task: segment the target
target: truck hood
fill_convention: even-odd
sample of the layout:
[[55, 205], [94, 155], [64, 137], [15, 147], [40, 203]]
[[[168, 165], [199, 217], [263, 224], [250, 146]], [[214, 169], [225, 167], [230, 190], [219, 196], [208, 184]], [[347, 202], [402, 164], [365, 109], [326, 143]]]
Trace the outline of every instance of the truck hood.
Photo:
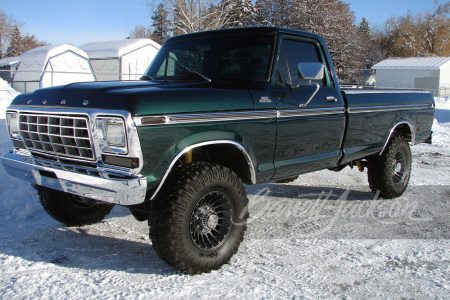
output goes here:
[[41, 89], [29, 94], [23, 94], [16, 97], [11, 104], [11, 109], [15, 106], [24, 107], [32, 107], [66, 109], [92, 109], [125, 110], [130, 112], [133, 116], [199, 112], [208, 111], [216, 111], [248, 109], [253, 109], [254, 105], [249, 90], [245, 88], [230, 88], [230, 84], [219, 84], [203, 82], [175, 83], [144, 81], [129, 81], [125, 82], [107, 82], [75, 83], [64, 86]]

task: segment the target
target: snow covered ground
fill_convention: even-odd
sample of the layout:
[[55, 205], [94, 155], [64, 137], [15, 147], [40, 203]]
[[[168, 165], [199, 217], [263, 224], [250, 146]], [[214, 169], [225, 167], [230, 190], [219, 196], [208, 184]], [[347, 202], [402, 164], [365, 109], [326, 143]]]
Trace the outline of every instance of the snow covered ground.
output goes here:
[[[409, 188], [403, 196], [394, 200], [378, 200], [370, 193], [365, 174], [348, 168], [339, 173], [324, 171], [307, 174], [289, 184], [270, 184], [248, 187], [251, 219], [245, 241], [229, 264], [217, 271], [197, 276], [184, 275], [161, 261], [152, 248], [146, 223], [135, 221], [126, 209], [116, 206], [103, 223], [82, 227], [66, 227], [51, 219], [40, 206], [35, 192], [27, 183], [9, 177], [0, 166], [0, 299], [67, 299], [230, 298], [275, 298], [279, 299], [358, 298], [450, 298], [450, 99], [437, 99], [436, 119], [433, 127], [435, 144], [413, 146], [413, 170]], [[7, 136], [4, 120], [0, 120], [0, 154], [9, 151], [11, 144]], [[0, 118], [4, 118], [3, 112], [11, 99], [0, 97]]]

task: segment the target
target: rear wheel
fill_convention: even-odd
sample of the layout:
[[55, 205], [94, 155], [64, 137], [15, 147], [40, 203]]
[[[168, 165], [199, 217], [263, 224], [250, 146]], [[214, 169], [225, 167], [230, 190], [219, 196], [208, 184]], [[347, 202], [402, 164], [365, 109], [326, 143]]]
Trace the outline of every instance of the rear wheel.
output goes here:
[[377, 193], [379, 191], [381, 197], [389, 199], [401, 196], [406, 189], [409, 181], [411, 170], [411, 153], [409, 145], [403, 136], [398, 135], [394, 135], [389, 142], [382, 155], [369, 160], [368, 171], [368, 179], [370, 187], [373, 193]]
[[103, 220], [111, 211], [114, 205], [112, 204], [105, 203], [89, 198], [78, 196], [47, 188], [39, 187], [38, 190], [39, 198], [42, 205], [45, 210], [51, 217], [60, 222], [69, 226], [80, 226], [97, 223]]
[[228, 262], [237, 251], [245, 233], [248, 214], [247, 209], [248, 201], [245, 190], [239, 177], [232, 171], [225, 167], [209, 163], [193, 163], [182, 167], [173, 171], [165, 187], [151, 205], [149, 224], [150, 228], [150, 236], [154, 248], [160, 257], [170, 265], [186, 273], [195, 274], [206, 272], [217, 269]]

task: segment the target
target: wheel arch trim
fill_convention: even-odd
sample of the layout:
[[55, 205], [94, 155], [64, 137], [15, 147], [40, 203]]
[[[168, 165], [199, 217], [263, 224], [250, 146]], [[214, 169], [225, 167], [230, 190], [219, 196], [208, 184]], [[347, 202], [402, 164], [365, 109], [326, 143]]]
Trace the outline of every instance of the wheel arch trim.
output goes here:
[[185, 148], [176, 155], [171, 162], [157, 188], [150, 198], [152, 201], [157, 195], [163, 186], [169, 174], [173, 168], [176, 162], [185, 154], [194, 149], [206, 146], [213, 145], [227, 144], [235, 147], [240, 150], [248, 163], [251, 180], [252, 184], [256, 184], [256, 174], [254, 165], [252, 160], [249, 154], [244, 147], [240, 144], [234, 141], [226, 140], [219, 140], [215, 141], [211, 141], [203, 142], [191, 145]]
[[381, 155], [384, 153], [384, 152], [392, 136], [398, 127], [402, 125], [407, 125], [410, 130], [411, 134], [411, 145], [415, 145], [416, 141], [416, 131], [414, 125], [410, 122], [406, 120], [402, 121], [401, 121], [395, 124], [391, 130], [387, 139], [384, 145], [382, 151], [378, 154]]

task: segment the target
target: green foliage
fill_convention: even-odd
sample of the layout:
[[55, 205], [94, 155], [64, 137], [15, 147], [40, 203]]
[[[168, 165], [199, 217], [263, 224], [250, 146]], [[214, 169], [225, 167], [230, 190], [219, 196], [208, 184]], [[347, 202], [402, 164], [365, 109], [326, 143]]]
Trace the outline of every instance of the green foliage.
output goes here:
[[163, 3], [160, 3], [157, 7], [153, 14], [151, 18], [153, 22], [152, 24], [153, 28], [152, 39], [160, 44], [162, 44], [166, 39], [170, 37], [171, 30], [171, 22], [169, 19], [169, 12]]
[[369, 24], [369, 23], [365, 17], [363, 17], [358, 29], [359, 33], [367, 40], [370, 40], [371, 38], [371, 28]]
[[21, 40], [20, 32], [18, 26], [16, 25], [13, 30], [12, 37], [11, 37], [9, 45], [6, 52], [6, 57], [13, 57], [18, 56], [22, 53]]

